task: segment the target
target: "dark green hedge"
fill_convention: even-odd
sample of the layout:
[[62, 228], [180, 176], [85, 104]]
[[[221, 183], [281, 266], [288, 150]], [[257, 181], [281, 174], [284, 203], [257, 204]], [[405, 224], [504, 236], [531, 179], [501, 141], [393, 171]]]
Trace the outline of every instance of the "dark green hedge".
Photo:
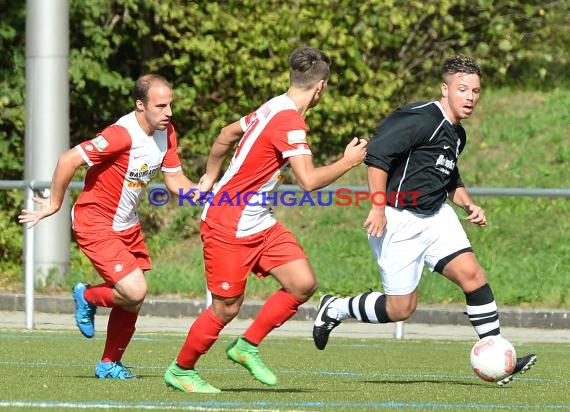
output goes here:
[[[180, 135], [181, 150], [186, 169], [194, 179], [202, 173], [203, 157], [222, 126], [253, 109], [271, 96], [284, 92], [288, 85], [287, 58], [292, 49], [301, 45], [312, 45], [325, 51], [335, 60], [329, 90], [322, 104], [309, 113], [310, 136], [318, 162], [340, 152], [351, 136], [367, 136], [390, 109], [410, 98], [432, 98], [438, 95], [438, 69], [442, 59], [456, 52], [472, 55], [484, 68], [484, 88], [509, 85], [548, 88], [567, 83], [570, 5], [567, 1], [416, 0], [400, 1], [307, 0], [303, 1], [249, 0], [240, 1], [124, 0], [70, 0], [70, 37], [71, 145], [88, 138], [132, 107], [130, 92], [134, 79], [144, 72], [157, 72], [168, 78], [176, 88], [175, 123]], [[23, 178], [25, 58], [25, 1], [0, 0], [2, 15], [0, 24], [0, 179], [19, 179]], [[0, 193], [0, 223], [13, 221], [21, 205], [15, 193]], [[12, 235], [0, 236], [0, 262], [13, 257]]]
[[[569, 6], [565, 1], [416, 1], [399, 2], [382, 0], [357, 2], [349, 0], [293, 1], [214, 1], [70, 0], [70, 23], [71, 139], [73, 144], [89, 137], [132, 106], [129, 93], [133, 80], [143, 72], [159, 72], [171, 80], [176, 90], [175, 122], [181, 136], [183, 156], [189, 164], [195, 155], [205, 154], [221, 126], [256, 107], [264, 100], [285, 90], [287, 86], [287, 56], [294, 47], [307, 44], [321, 48], [331, 55], [334, 61], [331, 85], [324, 103], [309, 114], [312, 142], [322, 159], [340, 151], [350, 136], [369, 134], [387, 111], [411, 97], [437, 97], [437, 71], [443, 58], [457, 51], [477, 58], [484, 68], [484, 87], [497, 87], [507, 84], [546, 87], [559, 84], [561, 75], [568, 72]], [[24, 128], [23, 122], [25, 3], [3, 0], [0, 33], [2, 69], [0, 76], [3, 91], [0, 100], [0, 151], [15, 155], [1, 158], [0, 179], [21, 178]]]

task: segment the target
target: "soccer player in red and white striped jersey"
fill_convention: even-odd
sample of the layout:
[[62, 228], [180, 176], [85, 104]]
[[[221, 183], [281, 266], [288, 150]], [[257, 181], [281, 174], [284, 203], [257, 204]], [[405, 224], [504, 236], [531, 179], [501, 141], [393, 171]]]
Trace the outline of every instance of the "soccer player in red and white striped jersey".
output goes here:
[[[182, 349], [165, 374], [165, 380], [168, 385], [185, 392], [203, 392], [214, 393], [220, 391], [202, 379], [194, 369], [196, 362], [216, 341], [221, 331], [238, 313], [244, 298], [245, 285], [250, 271], [260, 277], [272, 276], [282, 287], [268, 298], [250, 327], [226, 351], [230, 359], [248, 369], [257, 380], [268, 385], [277, 385], [277, 377], [261, 362], [257, 346], [275, 328], [279, 327], [296, 313], [299, 306], [308, 300], [317, 288], [316, 276], [303, 250], [293, 235], [274, 218], [271, 209], [271, 200], [287, 168], [291, 168], [300, 187], [308, 192], [326, 186], [363, 161], [367, 141], [355, 138], [348, 144], [341, 159], [329, 165], [317, 168], [313, 165], [311, 148], [307, 141], [307, 127], [304, 120], [305, 111], [318, 104], [327, 87], [330, 58], [320, 50], [309, 47], [300, 47], [290, 55], [290, 86], [286, 93], [269, 100], [256, 110], [222, 129], [211, 149], [206, 171], [199, 184], [201, 192], [213, 190], [213, 197], [208, 200], [202, 214], [201, 233], [203, 242], [207, 284], [212, 296], [212, 305], [199, 316], [191, 327]], [[214, 186], [225, 160], [235, 148], [230, 165], [219, 182]]]
[[134, 93], [135, 109], [107, 127], [94, 138], [78, 145], [60, 156], [53, 175], [49, 199], [34, 198], [39, 205], [38, 210], [23, 210], [19, 218], [20, 222], [32, 227], [40, 220], [55, 213], [60, 209], [67, 188], [77, 169], [85, 165], [89, 166], [85, 179], [85, 185], [72, 210], [73, 230], [78, 246], [90, 260], [104, 281], [100, 284], [91, 286], [78, 283], [73, 290], [76, 307], [76, 322], [82, 334], [89, 338], [95, 336], [94, 317], [97, 306], [111, 307], [104, 352], [95, 372], [98, 378], [126, 379], [136, 377], [120, 361], [135, 331], [135, 326], [139, 311], [147, 292], [145, 272], [151, 269], [151, 261], [144, 240], [137, 212], [137, 207], [152, 177], [162, 170], [166, 187], [176, 195], [181, 189], [185, 193], [197, 186], [183, 174], [177, 152], [177, 139], [174, 127], [171, 123], [173, 94], [169, 83], [160, 75], [150, 74], [141, 77], [135, 82]]

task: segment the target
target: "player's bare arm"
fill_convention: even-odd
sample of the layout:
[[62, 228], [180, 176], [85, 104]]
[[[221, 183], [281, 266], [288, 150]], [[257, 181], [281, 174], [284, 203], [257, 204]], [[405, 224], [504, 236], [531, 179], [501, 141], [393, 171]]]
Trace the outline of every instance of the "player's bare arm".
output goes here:
[[[385, 205], [378, 205], [372, 204], [371, 209], [363, 225], [367, 232], [370, 236], [379, 237], [383, 234], [386, 223], [385, 210]], [[385, 193], [387, 184], [388, 172], [380, 168], [369, 166], [368, 169], [368, 184], [370, 193], [381, 192]]]
[[313, 191], [324, 187], [330, 184], [354, 167], [361, 164], [366, 154], [366, 147], [368, 142], [364, 139], [360, 139], [355, 137], [346, 147], [342, 158], [335, 162], [326, 166], [315, 168], [312, 160], [312, 156], [306, 155], [293, 156], [289, 160], [299, 186], [306, 191]]
[[86, 163], [76, 149], [72, 148], [58, 157], [58, 162], [53, 174], [50, 192], [50, 197], [47, 199], [36, 197], [32, 199], [40, 207], [36, 210], [31, 210], [23, 209], [18, 218], [21, 224], [28, 224], [28, 229], [34, 226], [42, 219], [52, 215], [60, 210], [66, 191], [77, 169]]
[[182, 171], [177, 171], [179, 172], [169, 173], [167, 172], [163, 173], [165, 185], [170, 192], [177, 195], [182, 191], [182, 193], [187, 193], [193, 189], [198, 189], [198, 185], [190, 180], [184, 175]]
[[463, 209], [468, 213], [467, 220], [482, 227], [486, 226], [487, 222], [484, 210], [480, 206], [473, 204], [473, 203], [467, 191], [464, 187], [457, 187], [455, 190], [450, 192], [448, 198], [455, 204]]
[[237, 121], [228, 125], [223, 128], [213, 144], [210, 152], [206, 168], [206, 172], [200, 179], [198, 186], [201, 191], [209, 191], [213, 186], [221, 171], [224, 162], [234, 149], [236, 144], [243, 135], [243, 131], [239, 121]]

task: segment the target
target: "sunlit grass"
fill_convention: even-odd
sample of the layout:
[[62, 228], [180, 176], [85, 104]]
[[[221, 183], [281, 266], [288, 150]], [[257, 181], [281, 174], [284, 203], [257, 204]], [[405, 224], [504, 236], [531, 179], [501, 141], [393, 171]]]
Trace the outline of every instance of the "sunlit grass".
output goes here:
[[267, 387], [254, 380], [247, 371], [227, 360], [224, 351], [231, 338], [223, 336], [196, 366], [202, 377], [224, 391], [218, 395], [187, 394], [167, 389], [162, 377], [167, 366], [176, 355], [185, 337], [180, 334], [136, 334], [123, 361], [142, 379], [129, 381], [98, 380], [92, 376], [103, 345], [103, 336], [87, 341], [77, 333], [1, 330], [0, 337], [2, 351], [0, 383], [0, 407], [9, 410], [63, 410], [88, 409], [165, 410], [228, 410], [232, 411], [263, 410], [284, 411], [367, 410], [565, 410], [570, 408], [570, 394], [566, 389], [570, 383], [566, 368], [570, 345], [536, 344], [516, 345], [519, 351], [539, 353], [539, 361], [531, 371], [503, 388], [479, 380], [471, 371], [468, 354], [472, 342], [431, 341], [379, 339], [332, 339], [325, 351], [317, 351], [309, 338], [267, 338], [260, 347], [262, 358], [278, 376], [279, 384], [275, 387]]

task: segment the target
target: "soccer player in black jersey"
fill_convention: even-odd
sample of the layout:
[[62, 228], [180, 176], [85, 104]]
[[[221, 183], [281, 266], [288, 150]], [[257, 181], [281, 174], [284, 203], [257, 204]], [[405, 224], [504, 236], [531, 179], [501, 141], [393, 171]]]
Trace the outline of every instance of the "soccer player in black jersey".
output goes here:
[[[314, 343], [318, 349], [325, 349], [331, 330], [350, 317], [368, 323], [383, 323], [401, 321], [409, 318], [416, 309], [419, 280], [424, 266], [439, 273], [459, 286], [465, 294], [467, 315], [479, 338], [500, 334], [499, 314], [492, 290], [455, 212], [446, 199], [465, 210], [468, 221], [482, 227], [488, 223], [482, 208], [473, 203], [462, 182], [456, 160], [466, 145], [466, 134], [460, 122], [472, 115], [480, 96], [480, 67], [470, 58], [459, 55], [446, 59], [442, 68], [441, 97], [439, 101], [413, 103], [397, 109], [382, 121], [367, 147], [368, 184], [372, 199], [377, 198], [374, 194], [381, 193], [386, 201], [372, 202], [372, 207], [364, 223], [372, 250], [379, 266], [384, 292], [370, 291], [353, 297], [341, 298], [325, 294], [321, 299], [313, 330]], [[512, 375], [498, 382], [501, 386], [509, 382], [515, 374], [526, 372], [536, 361], [536, 355], [531, 354], [518, 359]]]

